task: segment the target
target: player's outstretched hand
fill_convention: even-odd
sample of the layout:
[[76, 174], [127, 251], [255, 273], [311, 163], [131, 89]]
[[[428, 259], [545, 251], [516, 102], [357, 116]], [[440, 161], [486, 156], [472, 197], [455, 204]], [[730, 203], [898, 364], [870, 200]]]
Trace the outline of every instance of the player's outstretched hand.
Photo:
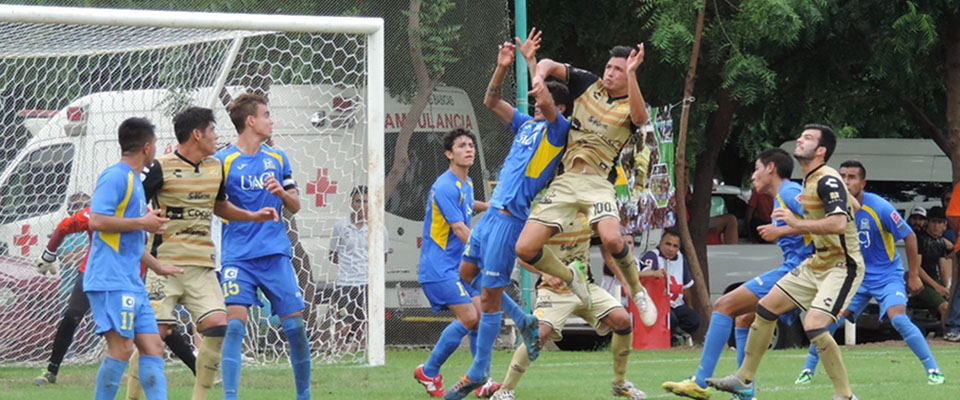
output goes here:
[[275, 208], [271, 207], [265, 207], [253, 213], [253, 221], [258, 222], [274, 221], [275, 222], [279, 221], [279, 217], [277, 213]]
[[40, 257], [37, 262], [37, 271], [42, 275], [49, 273], [53, 275], [58, 274], [59, 270], [56, 261], [56, 253], [51, 252], [45, 248], [42, 255]]
[[757, 230], [763, 240], [768, 242], [772, 242], [776, 240], [780, 237], [779, 232], [776, 226], [772, 223], [763, 225], [757, 227]]
[[146, 231], [153, 234], [162, 234], [165, 229], [165, 223], [169, 221], [169, 218], [162, 217], [162, 211], [159, 209], [155, 210], [151, 210], [141, 218], [144, 229]]
[[538, 31], [535, 27], [532, 28], [525, 41], [522, 42], [520, 38], [516, 37], [514, 39], [519, 49], [522, 56], [527, 60], [535, 59], [537, 51], [540, 47], [542, 31]]
[[266, 189], [272, 194], [279, 197], [283, 196], [285, 192], [281, 184], [274, 176], [271, 175], [266, 178]]
[[799, 220], [789, 209], [783, 208], [777, 208], [772, 212], [771, 216], [774, 221], [782, 221], [788, 225], [793, 226]]
[[505, 42], [499, 46], [498, 58], [497, 62], [499, 67], [508, 67], [512, 65], [515, 59], [516, 46], [509, 42]]
[[627, 60], [627, 66], [628, 72], [635, 72], [639, 67], [642, 63], [644, 58], [644, 43], [639, 43], [636, 50], [632, 50]]
[[185, 271], [181, 268], [174, 266], [170, 265], [160, 264], [157, 268], [152, 271], [160, 276], [165, 277], [175, 276], [183, 274]]

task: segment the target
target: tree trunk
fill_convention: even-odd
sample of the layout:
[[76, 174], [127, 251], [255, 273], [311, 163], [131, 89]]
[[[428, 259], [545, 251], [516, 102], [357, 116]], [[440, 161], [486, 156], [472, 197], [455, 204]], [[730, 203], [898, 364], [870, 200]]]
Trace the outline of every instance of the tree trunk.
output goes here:
[[946, 110], [947, 132], [945, 140], [948, 148], [942, 150], [951, 158], [953, 183], [960, 181], [960, 25], [954, 24], [947, 28], [942, 37], [945, 49], [944, 81], [946, 88]]
[[[702, 0], [702, 5], [698, 12], [696, 29], [690, 61], [685, 81], [683, 105], [677, 144], [677, 152], [675, 160], [675, 173], [677, 204], [677, 218], [683, 249], [689, 263], [694, 284], [691, 299], [694, 309], [698, 310], [703, 321], [709, 321], [708, 317], [712, 312], [708, 287], [699, 262], [706, 259], [696, 254], [689, 229], [683, 217], [687, 215], [686, 204], [686, 198], [688, 183], [688, 170], [686, 160], [686, 140], [688, 127], [690, 103], [688, 99], [692, 98], [696, 77], [696, 73], [704, 22], [704, 11], [706, 7], [706, 0]], [[698, 340], [702, 339], [709, 322], [701, 324], [700, 332], [694, 333]]]

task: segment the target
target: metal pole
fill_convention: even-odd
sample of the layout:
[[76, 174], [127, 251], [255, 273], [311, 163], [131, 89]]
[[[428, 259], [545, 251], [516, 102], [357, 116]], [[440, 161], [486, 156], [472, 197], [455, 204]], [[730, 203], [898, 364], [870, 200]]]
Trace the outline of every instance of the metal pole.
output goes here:
[[[515, 69], [517, 91], [516, 94], [516, 100], [517, 108], [522, 112], [529, 113], [528, 95], [527, 97], [529, 81], [527, 65], [524, 58], [518, 48], [516, 56]], [[525, 313], [531, 313], [535, 299], [535, 293], [530, 272], [525, 269], [521, 269], [521, 282], [520, 280], [522, 303], [521, 305]], [[526, 6], [526, 0], [514, 0], [515, 14], [515, 37], [525, 38], [527, 29]]]
[[384, 134], [385, 80], [384, 65], [384, 28], [382, 19], [377, 19], [378, 29], [367, 37], [367, 54], [368, 70], [367, 93], [368, 106], [367, 123], [367, 169], [369, 205], [370, 212], [367, 216], [369, 229], [368, 245], [369, 257], [368, 331], [367, 338], [368, 364], [372, 366], [381, 366], [385, 364], [385, 310], [385, 260], [383, 256], [386, 252], [383, 233], [385, 229], [384, 164], [385, 155]]

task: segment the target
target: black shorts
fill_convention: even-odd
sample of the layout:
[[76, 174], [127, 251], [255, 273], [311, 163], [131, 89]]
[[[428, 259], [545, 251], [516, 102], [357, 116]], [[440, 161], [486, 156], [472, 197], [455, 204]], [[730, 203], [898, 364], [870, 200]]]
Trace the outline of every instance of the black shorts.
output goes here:
[[336, 305], [336, 315], [346, 323], [353, 324], [358, 324], [366, 321], [366, 310], [368, 285], [361, 285], [359, 286], [338, 286], [334, 288], [332, 303]]

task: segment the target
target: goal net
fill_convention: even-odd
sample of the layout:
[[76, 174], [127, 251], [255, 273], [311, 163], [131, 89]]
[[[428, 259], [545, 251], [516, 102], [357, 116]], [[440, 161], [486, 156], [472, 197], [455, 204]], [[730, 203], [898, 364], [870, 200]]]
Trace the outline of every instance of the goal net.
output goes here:
[[[89, 244], [86, 233], [73, 234], [58, 248], [59, 275], [39, 275], [34, 265], [59, 221], [88, 203], [99, 172], [120, 159], [116, 135], [118, 124], [128, 117], [148, 117], [158, 128], [158, 156], [176, 150], [171, 117], [190, 105], [213, 108], [222, 147], [236, 141], [237, 134], [226, 113], [226, 105], [241, 92], [257, 92], [266, 95], [274, 123], [272, 144], [288, 154], [303, 206], [296, 215], [283, 215], [293, 248], [292, 262], [306, 306], [305, 318], [315, 362], [383, 364], [384, 358], [383, 305], [383, 256], [369, 256], [368, 273], [347, 277], [332, 260], [334, 251], [353, 252], [355, 245], [369, 245], [369, 254], [384, 254], [383, 193], [383, 29], [381, 19], [0, 6], [0, 127], [0, 364], [42, 364], [49, 360], [52, 342]], [[286, 362], [288, 350], [282, 328], [263, 297], [264, 307], [251, 307], [244, 348], [245, 362]], [[65, 363], [89, 363], [100, 359], [104, 350], [88, 312], [77, 330]], [[351, 189], [363, 185], [368, 188], [369, 212], [359, 214], [367, 229], [334, 236], [335, 225], [352, 217]], [[183, 310], [181, 329], [196, 332], [190, 314]]]

